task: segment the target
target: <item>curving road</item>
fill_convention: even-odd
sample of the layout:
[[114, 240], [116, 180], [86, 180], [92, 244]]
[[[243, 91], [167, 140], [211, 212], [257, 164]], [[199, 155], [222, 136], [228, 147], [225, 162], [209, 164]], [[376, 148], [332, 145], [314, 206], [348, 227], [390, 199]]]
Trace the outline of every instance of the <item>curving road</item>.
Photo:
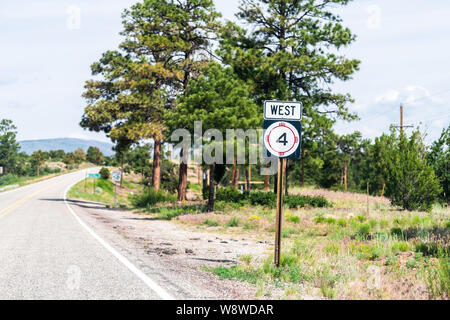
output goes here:
[[0, 299], [172, 299], [171, 294], [140, 270], [131, 262], [94, 232], [77, 214], [83, 208], [69, 203], [65, 200], [65, 193], [68, 188], [85, 177], [84, 170], [6, 192], [0, 193]]

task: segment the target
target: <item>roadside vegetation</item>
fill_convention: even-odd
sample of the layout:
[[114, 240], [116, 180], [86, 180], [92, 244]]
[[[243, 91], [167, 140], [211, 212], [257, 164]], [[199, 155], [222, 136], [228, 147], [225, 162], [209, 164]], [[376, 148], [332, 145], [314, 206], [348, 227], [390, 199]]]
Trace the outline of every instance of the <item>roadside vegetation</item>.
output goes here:
[[0, 165], [5, 168], [4, 174], [20, 176], [41, 175], [49, 162], [59, 159], [69, 170], [86, 161], [109, 168], [102, 169], [102, 179], [81, 181], [69, 193], [70, 197], [114, 205], [114, 185], [110, 180], [109, 170], [117, 167], [125, 174], [122, 182], [117, 184], [117, 204], [125, 208], [202, 231], [254, 238], [272, 243], [275, 229], [275, 179], [262, 174], [267, 168], [262, 162], [248, 164], [253, 143], [236, 139], [225, 142], [246, 156], [245, 164], [239, 162], [236, 155], [231, 155], [229, 163], [218, 161], [191, 168], [186, 160], [195, 153], [222, 149], [217, 138], [203, 137], [201, 150], [173, 149], [170, 140], [172, 133], [181, 128], [194, 137], [195, 121], [201, 121], [203, 133], [212, 128], [224, 136], [228, 129], [258, 129], [262, 127], [263, 116], [261, 108], [265, 100], [293, 100], [302, 103], [302, 159], [288, 161], [286, 171], [281, 268], [274, 267], [271, 249], [265, 256], [242, 255], [239, 265], [224, 265], [207, 269], [221, 278], [249, 282], [255, 286], [255, 295], [289, 298], [317, 297], [331, 299], [449, 299], [449, 199], [450, 127], [443, 129], [440, 139], [426, 146], [420, 128], [406, 132], [392, 128], [372, 141], [357, 131], [344, 135], [334, 132], [337, 120], [352, 122], [359, 117], [348, 108], [354, 101], [348, 93], [334, 91], [334, 84], [350, 80], [359, 69], [361, 61], [337, 53], [357, 40], [335, 11], [338, 6], [344, 11], [348, 1], [328, 1], [242, 0], [237, 17], [240, 23], [222, 22], [212, 0], [189, 1], [141, 0], [124, 11], [121, 45], [105, 52], [91, 67], [92, 78], [86, 81], [83, 94], [86, 104], [80, 124], [83, 128], [107, 134], [115, 145], [115, 157], [104, 157], [94, 149], [69, 153], [46, 153], [39, 151], [30, 156], [19, 154], [15, 138], [15, 128], [9, 120], [2, 121], [0, 127]]

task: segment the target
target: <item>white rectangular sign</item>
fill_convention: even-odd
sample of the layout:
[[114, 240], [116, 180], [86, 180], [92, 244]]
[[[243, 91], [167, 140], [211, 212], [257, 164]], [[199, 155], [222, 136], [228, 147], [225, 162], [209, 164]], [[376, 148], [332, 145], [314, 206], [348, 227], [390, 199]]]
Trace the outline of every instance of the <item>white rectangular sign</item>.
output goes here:
[[281, 120], [296, 121], [300, 121], [302, 117], [302, 106], [300, 102], [273, 101], [265, 101], [264, 106], [264, 120]]
[[112, 180], [116, 182], [120, 182], [121, 178], [121, 171], [113, 171], [112, 174]]

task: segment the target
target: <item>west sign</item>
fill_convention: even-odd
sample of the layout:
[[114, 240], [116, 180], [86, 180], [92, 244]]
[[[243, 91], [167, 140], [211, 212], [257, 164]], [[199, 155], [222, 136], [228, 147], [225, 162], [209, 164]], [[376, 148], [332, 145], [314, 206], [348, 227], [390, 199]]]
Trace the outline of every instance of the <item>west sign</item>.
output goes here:
[[300, 121], [302, 117], [302, 106], [300, 102], [275, 101], [265, 101], [264, 106], [264, 120], [275, 120], [296, 121]]

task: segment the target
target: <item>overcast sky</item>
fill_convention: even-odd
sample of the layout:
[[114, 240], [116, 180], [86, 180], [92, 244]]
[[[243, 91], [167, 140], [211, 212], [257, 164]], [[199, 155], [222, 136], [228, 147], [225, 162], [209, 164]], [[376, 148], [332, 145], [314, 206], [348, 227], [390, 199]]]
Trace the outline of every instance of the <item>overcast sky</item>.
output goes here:
[[[136, 0], [0, 0], [0, 118], [12, 119], [19, 128], [19, 140], [67, 137], [90, 138], [107, 141], [103, 134], [91, 133], [80, 128], [79, 123], [86, 103], [81, 97], [84, 81], [90, 78], [90, 65], [99, 58], [104, 51], [116, 48], [120, 42], [121, 14], [123, 9], [133, 4]], [[361, 68], [352, 81], [336, 84], [336, 90], [351, 93], [357, 102], [349, 107], [363, 118], [358, 122], [336, 124], [337, 133], [348, 133], [358, 130], [366, 137], [373, 138], [387, 131], [390, 124], [399, 124], [399, 107], [402, 102], [405, 107], [405, 122], [409, 125], [420, 125], [428, 134], [428, 142], [436, 139], [444, 127], [450, 125], [450, 64], [449, 60], [450, 42], [450, 2], [446, 0], [357, 0], [343, 9], [338, 9], [345, 23], [359, 38], [351, 47], [341, 51], [348, 56], [362, 60]], [[216, 5], [226, 18], [233, 20], [240, 0], [216, 0]]]

